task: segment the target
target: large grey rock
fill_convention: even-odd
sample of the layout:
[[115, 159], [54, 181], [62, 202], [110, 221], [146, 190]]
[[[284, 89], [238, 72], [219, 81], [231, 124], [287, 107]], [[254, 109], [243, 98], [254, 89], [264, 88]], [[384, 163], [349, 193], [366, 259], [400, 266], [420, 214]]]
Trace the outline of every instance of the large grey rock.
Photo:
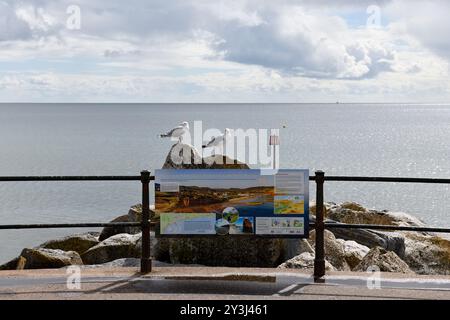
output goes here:
[[[326, 259], [332, 264], [335, 269], [344, 271], [353, 269], [362, 259], [369, 251], [369, 248], [356, 242], [351, 240], [337, 239], [334, 234], [334, 228], [332, 232], [326, 229], [324, 232], [325, 254]], [[308, 241], [315, 248], [315, 230], [310, 230], [310, 237]]]
[[[195, 264], [219, 266], [226, 266], [273, 267], [304, 252], [314, 253], [314, 250], [306, 239], [294, 239], [250, 238], [246, 239], [229, 237], [221, 237], [213, 238], [160, 238], [152, 239], [152, 247], [151, 251], [156, 260], [165, 261], [174, 264]], [[246, 249], [242, 244], [244, 240]], [[140, 249], [140, 240], [138, 244]]]
[[314, 254], [314, 250], [310, 243], [309, 243], [307, 239], [283, 239], [284, 248], [283, 259], [284, 260], [288, 260], [305, 252], [310, 252], [308, 253]]
[[[116, 226], [112, 227], [105, 227], [100, 234], [99, 241], [102, 241], [114, 235], [123, 233], [132, 234], [136, 234], [141, 232], [141, 228], [139, 226], [135, 227], [121, 226]], [[109, 222], [141, 222], [142, 216], [142, 204], [136, 204], [130, 208], [127, 214], [118, 217]], [[150, 219], [153, 220], [158, 217], [157, 216], [154, 211], [154, 206], [150, 206]]]
[[433, 235], [427, 235], [416, 232], [405, 232], [406, 250], [404, 260], [414, 272], [421, 274], [437, 274], [450, 275], [450, 240]]
[[[325, 229], [324, 234], [325, 257], [336, 270], [343, 271], [348, 271], [351, 269], [346, 259], [346, 257], [343, 244], [337, 241], [337, 240], [333, 233]], [[310, 238], [309, 240], [312, 246], [315, 246], [315, 230], [310, 231]]]
[[[284, 261], [284, 254], [285, 246], [284, 239], [261, 238], [253, 237], [245, 238], [241, 237], [223, 236], [225, 237], [181, 238], [160, 238], [154, 252], [156, 260], [168, 262], [175, 264], [198, 264], [210, 266], [251, 267], [275, 267]], [[160, 249], [165, 247], [165, 250]]]
[[[310, 269], [314, 268], [314, 254], [313, 254], [309, 252], [304, 252], [299, 255], [288, 260], [278, 266], [278, 268], [289, 269]], [[325, 267], [326, 271], [333, 271], [336, 269], [327, 261], [325, 261]]]
[[[129, 234], [135, 234], [139, 232], [140, 231], [139, 227], [117, 226], [111, 227], [107, 226], [109, 227], [104, 227], [99, 237], [99, 241], [102, 241], [107, 239], [115, 235], [120, 234], [126, 233]], [[129, 222], [130, 222], [128, 214], [127, 215], [123, 215], [116, 218], [110, 221], [110, 223]]]
[[384, 232], [371, 230], [361, 229], [345, 229], [333, 228], [333, 232], [337, 238], [340, 238], [346, 240], [352, 240], [367, 247], [372, 248], [378, 246], [383, 248], [387, 250], [395, 252], [399, 257], [404, 257], [405, 253], [405, 243], [404, 236], [399, 233], [395, 232]]
[[20, 256], [15, 258], [1, 265], [0, 266], [0, 270], [16, 270], [18, 268], [18, 264]]
[[136, 258], [140, 257], [140, 251], [137, 247], [137, 244], [141, 236], [140, 234], [133, 235], [127, 234], [117, 234], [101, 242], [84, 253], [81, 257], [85, 264], [100, 264], [115, 260], [122, 258]]
[[364, 224], [396, 225], [399, 226], [424, 226], [425, 224], [421, 221], [413, 216], [402, 212], [393, 212], [385, 210], [374, 210], [368, 209], [357, 203], [353, 202], [345, 202], [340, 205], [332, 204], [327, 211], [327, 218], [343, 223]]
[[84, 253], [86, 251], [99, 243], [98, 237], [98, 233], [89, 232], [89, 233], [80, 234], [67, 236], [62, 238], [48, 241], [44, 243], [39, 246], [41, 248], [53, 249], [57, 249], [65, 251], [74, 251], [80, 254]]
[[55, 268], [59, 268], [70, 265], [82, 265], [83, 263], [78, 253], [74, 251], [64, 251], [55, 249], [37, 248], [29, 249], [31, 248], [24, 248], [19, 258], [23, 260], [23, 266], [20, 268], [29, 269], [38, 269]]
[[336, 239], [338, 243], [342, 244], [344, 252], [344, 257], [351, 269], [353, 269], [361, 262], [364, 257], [370, 250], [369, 248], [354, 241], [350, 240]]
[[181, 143], [177, 143], [171, 147], [164, 164], [162, 168], [165, 169], [249, 169], [248, 165], [233, 159], [231, 159], [225, 156], [219, 155], [203, 158], [197, 150], [191, 145]]
[[362, 260], [354, 269], [354, 271], [360, 271], [364, 272], [371, 269], [375, 267], [379, 268], [380, 271], [385, 272], [411, 273], [412, 272], [407, 264], [399, 257], [392, 251], [388, 251], [380, 247], [376, 247], [371, 249], [368, 253]]

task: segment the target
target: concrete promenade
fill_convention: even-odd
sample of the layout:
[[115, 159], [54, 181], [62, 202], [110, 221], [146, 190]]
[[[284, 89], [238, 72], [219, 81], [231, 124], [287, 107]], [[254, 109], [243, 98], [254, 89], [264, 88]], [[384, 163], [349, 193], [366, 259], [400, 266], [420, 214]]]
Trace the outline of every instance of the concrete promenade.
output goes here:
[[[68, 273], [66, 269], [7, 271], [0, 271], [0, 299], [165, 299], [192, 299], [196, 300], [223, 299], [250, 299], [254, 300], [271, 299], [450, 299], [450, 276], [423, 276], [385, 273], [381, 273], [379, 279], [367, 273], [341, 272], [329, 272], [324, 283], [314, 284], [310, 271], [286, 269], [250, 268], [195, 267], [155, 267], [151, 274], [140, 275], [137, 268], [81, 268], [79, 287], [76, 281], [76, 273]], [[68, 276], [70, 276], [69, 287], [67, 284]]]

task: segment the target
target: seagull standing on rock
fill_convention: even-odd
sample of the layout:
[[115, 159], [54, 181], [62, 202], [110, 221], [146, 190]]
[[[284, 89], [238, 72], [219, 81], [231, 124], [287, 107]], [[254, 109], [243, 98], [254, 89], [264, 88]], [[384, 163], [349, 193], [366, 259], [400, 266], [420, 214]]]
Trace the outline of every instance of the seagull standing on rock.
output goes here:
[[189, 123], [185, 121], [178, 126], [172, 129], [166, 133], [165, 134], [161, 134], [160, 137], [163, 138], [169, 137], [172, 138], [178, 138], [180, 144], [182, 141], [183, 135], [188, 132], [189, 132]]
[[225, 132], [225, 133], [218, 136], [212, 138], [207, 144], [202, 146], [202, 148], [207, 148], [220, 146], [222, 149], [222, 153], [223, 151], [223, 146], [225, 145], [226, 141], [231, 135], [230, 129], [226, 127]]

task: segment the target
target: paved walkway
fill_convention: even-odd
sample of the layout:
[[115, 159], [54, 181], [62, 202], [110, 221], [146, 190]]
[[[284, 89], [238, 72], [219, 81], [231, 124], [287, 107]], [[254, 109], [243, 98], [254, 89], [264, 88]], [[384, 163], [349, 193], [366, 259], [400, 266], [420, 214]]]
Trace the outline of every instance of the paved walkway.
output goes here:
[[[86, 268], [81, 269], [80, 289], [76, 288], [78, 284], [74, 280], [67, 286], [68, 273], [66, 269], [46, 270], [0, 271], [0, 299], [172, 299], [329, 299], [450, 299], [450, 277], [442, 276], [415, 276], [398, 274], [382, 273], [379, 280], [370, 278], [369, 273], [331, 272], [322, 284], [315, 284], [310, 273], [302, 270], [194, 267], [155, 267], [152, 274], [140, 275], [136, 268]], [[71, 280], [77, 279], [72, 275]]]

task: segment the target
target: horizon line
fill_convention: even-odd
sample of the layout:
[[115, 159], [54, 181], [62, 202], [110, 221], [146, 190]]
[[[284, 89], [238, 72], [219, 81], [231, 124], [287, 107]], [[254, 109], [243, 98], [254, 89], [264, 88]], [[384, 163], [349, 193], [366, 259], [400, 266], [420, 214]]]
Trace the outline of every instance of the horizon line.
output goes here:
[[338, 101], [336, 102], [0, 102], [0, 105], [11, 104], [78, 104], [76, 105], [85, 104], [116, 104], [114, 105], [133, 104], [163, 105], [176, 104], [200, 105], [215, 104], [278, 104], [331, 104], [335, 105], [344, 104], [387, 104], [420, 105], [450, 105], [450, 102], [344, 102]]

